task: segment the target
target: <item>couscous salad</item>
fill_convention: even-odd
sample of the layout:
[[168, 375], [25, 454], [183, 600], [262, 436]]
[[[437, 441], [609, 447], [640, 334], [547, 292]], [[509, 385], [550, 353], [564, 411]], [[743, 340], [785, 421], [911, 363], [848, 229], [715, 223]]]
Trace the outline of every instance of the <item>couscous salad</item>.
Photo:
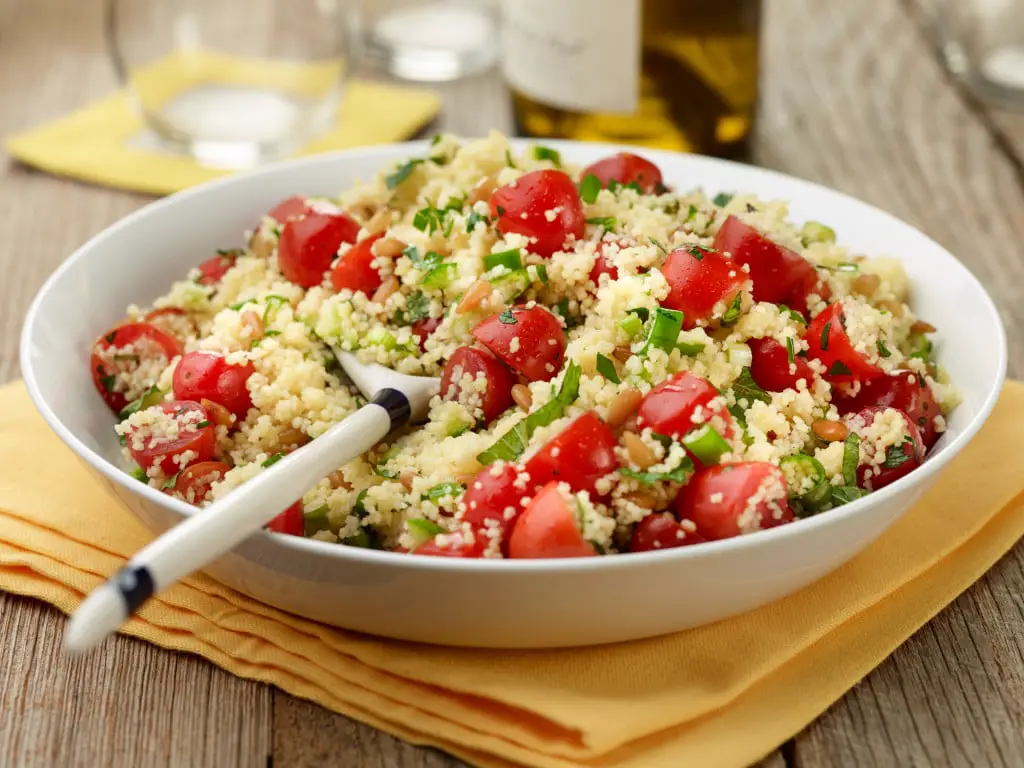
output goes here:
[[138, 480], [195, 505], [207, 505], [319, 435], [364, 403], [329, 351], [331, 344], [405, 373], [441, 377], [427, 422], [394, 434], [359, 459], [340, 467], [269, 524], [270, 530], [344, 545], [439, 556], [509, 558], [586, 556], [670, 548], [746, 534], [831, 510], [891, 483], [920, 465], [942, 432], [958, 395], [932, 356], [932, 326], [912, 312], [908, 280], [898, 260], [847, 252], [826, 223], [788, 221], [785, 201], [763, 201], [740, 190], [688, 190], [665, 181], [656, 165], [633, 154], [616, 154], [580, 170], [543, 145], [516, 155], [504, 135], [468, 142], [440, 135], [425, 152], [332, 199], [291, 197], [267, 212], [237, 247], [210, 255], [149, 308], [127, 307], [127, 318], [95, 341], [89, 365], [99, 394], [114, 412], [125, 457]]

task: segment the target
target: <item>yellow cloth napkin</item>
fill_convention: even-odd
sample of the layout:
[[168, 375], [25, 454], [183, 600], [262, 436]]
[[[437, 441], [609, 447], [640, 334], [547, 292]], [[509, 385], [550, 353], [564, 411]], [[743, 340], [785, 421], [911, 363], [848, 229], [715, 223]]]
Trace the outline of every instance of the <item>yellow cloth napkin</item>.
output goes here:
[[[189, 157], [161, 146], [136, 110], [129, 94], [121, 91], [42, 126], [6, 138], [6, 149], [13, 157], [45, 171], [101, 185], [117, 187], [153, 194], [168, 194], [230, 173], [202, 166]], [[440, 96], [429, 90], [379, 82], [355, 79], [349, 81], [335, 127], [307, 144], [298, 154], [311, 154], [329, 150], [392, 142], [407, 138], [432, 120], [440, 108]], [[187, 55], [169, 56], [138, 72], [136, 78], [157, 103], [174, 98], [187, 90], [208, 84], [245, 86], [272, 83], [294, 91], [322, 81], [323, 70], [311, 64], [303, 67], [235, 58], [202, 51], [191, 51]]]
[[[175, 586], [146, 605], [123, 631], [167, 648], [199, 654], [236, 675], [269, 683], [417, 743], [435, 745], [479, 765], [567, 767], [579, 765], [640, 768], [748, 765], [803, 728], [987, 569], [1024, 533], [1024, 449], [1018, 435], [1024, 408], [1024, 385], [1010, 382], [985, 429], [943, 475], [925, 499], [860, 556], [816, 584], [784, 600], [730, 620], [665, 637], [589, 649], [518, 652], [439, 648], [381, 639], [319, 625], [259, 604], [201, 575]], [[19, 383], [0, 389], [0, 589], [41, 598], [67, 612], [151, 537], [47, 429]]]

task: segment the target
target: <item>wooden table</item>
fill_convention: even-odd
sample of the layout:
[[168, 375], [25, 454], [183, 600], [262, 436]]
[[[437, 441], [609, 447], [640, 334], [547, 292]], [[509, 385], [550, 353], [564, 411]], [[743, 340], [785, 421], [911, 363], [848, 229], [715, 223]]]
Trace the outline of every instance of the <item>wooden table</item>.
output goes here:
[[[770, 4], [765, 35], [763, 100], [755, 161], [853, 194], [909, 221], [962, 257], [999, 302], [1010, 335], [1010, 375], [1024, 376], [1024, 117], [993, 113], [948, 79], [935, 59], [917, 0], [834, 1], [782, 0]], [[117, 638], [98, 656], [72, 663], [58, 651], [65, 620], [57, 611], [31, 600], [0, 594], [0, 763], [23, 765], [332, 765], [422, 768], [461, 765], [443, 754], [411, 745], [264, 685], [240, 680], [195, 657], [163, 651], [133, 639]], [[1024, 544], [1020, 546], [802, 733], [765, 759], [769, 764], [802, 766], [1024, 765]], [[18, 376], [17, 337], [28, 302], [47, 274], [88, 237], [148, 201], [139, 195], [87, 186], [8, 164], [0, 170], [0, 267], [0, 382]], [[45, 121], [110, 91], [115, 83], [103, 50], [99, 0], [0, 0], [0, 133], [5, 134]], [[494, 73], [443, 88], [446, 108], [439, 127], [467, 135], [512, 127], [501, 80]]]

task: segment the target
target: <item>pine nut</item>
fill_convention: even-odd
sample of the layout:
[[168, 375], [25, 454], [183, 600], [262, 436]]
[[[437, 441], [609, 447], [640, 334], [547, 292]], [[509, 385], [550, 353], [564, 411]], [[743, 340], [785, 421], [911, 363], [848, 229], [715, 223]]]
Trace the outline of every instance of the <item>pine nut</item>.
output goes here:
[[833, 420], [817, 419], [812, 424], [812, 431], [821, 439], [827, 442], [836, 442], [845, 441], [849, 434], [849, 428], [841, 422]]
[[639, 490], [622, 496], [623, 500], [630, 502], [641, 508], [652, 510], [656, 509], [658, 505], [658, 498], [653, 492], [645, 490]]
[[408, 246], [405, 242], [393, 237], [387, 237], [376, 242], [372, 248], [376, 256], [387, 258], [398, 258]]
[[269, 258], [273, 252], [277, 242], [276, 237], [270, 232], [261, 227], [254, 234], [250, 242], [250, 248], [254, 256], [261, 258]]
[[296, 448], [306, 444], [310, 438], [300, 430], [290, 425], [281, 429], [278, 434], [279, 445]]
[[626, 431], [622, 437], [630, 459], [633, 463], [640, 467], [641, 470], [645, 470], [657, 463], [658, 459], [650, 447], [643, 442], [639, 435], [630, 431]]
[[204, 398], [199, 403], [205, 408], [214, 424], [221, 426], [230, 426], [234, 423], [235, 417], [224, 406]]
[[411, 471], [401, 472], [399, 476], [399, 481], [407, 491], [411, 491], [412, 489], [415, 476]]
[[392, 222], [393, 216], [392, 212], [385, 207], [378, 211], [368, 220], [364, 226], [368, 233], [372, 235], [378, 234], [386, 231]]
[[513, 400], [525, 413], [529, 413], [532, 405], [532, 395], [530, 389], [526, 386], [522, 384], [515, 384], [511, 390], [511, 395]]
[[617, 360], [624, 363], [632, 356], [632, 352], [629, 346], [620, 346], [615, 348], [612, 354]]
[[903, 316], [903, 307], [901, 303], [893, 300], [886, 300], [879, 303], [877, 308], [888, 311], [892, 316], [898, 318]]
[[856, 292], [866, 297], [872, 297], [880, 286], [881, 280], [878, 275], [870, 273], [862, 273], [852, 282], [852, 289]]
[[918, 320], [911, 325], [910, 330], [911, 333], [933, 333], [937, 331], [936, 327], [924, 321]]
[[396, 276], [392, 275], [384, 280], [374, 293], [371, 299], [372, 302], [382, 304], [391, 296], [400, 289], [400, 281]]
[[336, 470], [328, 475], [328, 479], [331, 487], [335, 489], [342, 488], [350, 491], [352, 487], [345, 478], [342, 470]]
[[639, 390], [630, 388], [619, 393], [612, 402], [608, 409], [607, 424], [614, 429], [623, 425], [626, 421], [638, 408], [643, 396]]
[[243, 325], [251, 331], [251, 335], [253, 339], [261, 339], [264, 335], [264, 326], [261, 318], [254, 310], [248, 310], [242, 313], [241, 320]]
[[488, 176], [480, 181], [469, 194], [469, 202], [473, 204], [480, 201], [489, 202], [491, 197], [497, 186], [497, 178], [494, 176]]
[[463, 314], [474, 310], [480, 306], [481, 302], [491, 294], [492, 287], [488, 281], [480, 279], [470, 287], [457, 308], [456, 313]]
[[366, 203], [360, 203], [348, 207], [347, 212], [359, 220], [365, 222], [373, 216], [376, 209], [373, 205]]

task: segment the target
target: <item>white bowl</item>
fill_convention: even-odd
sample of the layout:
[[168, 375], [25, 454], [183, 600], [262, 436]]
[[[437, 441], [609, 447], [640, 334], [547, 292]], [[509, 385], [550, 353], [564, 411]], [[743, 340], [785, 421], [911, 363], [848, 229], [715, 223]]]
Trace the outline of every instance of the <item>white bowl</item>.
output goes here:
[[[906, 511], [980, 428], [996, 402], [1005, 373], [1006, 341], [996, 307], [970, 272], [942, 247], [892, 216], [839, 193], [769, 171], [703, 157], [644, 150], [663, 171], [666, 181], [681, 188], [756, 192], [760, 197], [788, 199], [794, 220], [817, 219], [834, 227], [841, 243], [869, 255], [891, 254], [902, 259], [913, 282], [913, 304], [922, 316], [938, 324], [938, 357], [964, 395], [949, 422], [949, 430], [922, 467], [890, 486], [835, 511], [749, 536], [668, 551], [568, 560], [500, 561], [416, 557], [342, 546], [270, 533], [255, 535], [206, 570], [214, 578], [257, 599], [299, 615], [349, 629], [409, 640], [456, 645], [525, 648], [596, 644], [651, 636], [709, 623], [766, 604], [806, 586], [853, 557]], [[392, 161], [426, 153], [425, 141], [329, 154], [270, 166], [253, 173], [221, 180], [152, 203], [101, 233], [75, 252], [44, 285], [28, 312], [22, 336], [21, 364], [31, 397], [50, 426], [71, 449], [108, 482], [125, 504], [156, 534], [167, 530], [195, 509], [139, 483], [119, 469], [113, 417], [94, 390], [87, 362], [93, 339], [121, 318], [127, 304], [149, 302], [216, 248], [237, 245], [241, 233], [276, 202], [292, 194], [333, 195]], [[570, 161], [585, 164], [624, 147], [569, 142], [548, 142]]]

